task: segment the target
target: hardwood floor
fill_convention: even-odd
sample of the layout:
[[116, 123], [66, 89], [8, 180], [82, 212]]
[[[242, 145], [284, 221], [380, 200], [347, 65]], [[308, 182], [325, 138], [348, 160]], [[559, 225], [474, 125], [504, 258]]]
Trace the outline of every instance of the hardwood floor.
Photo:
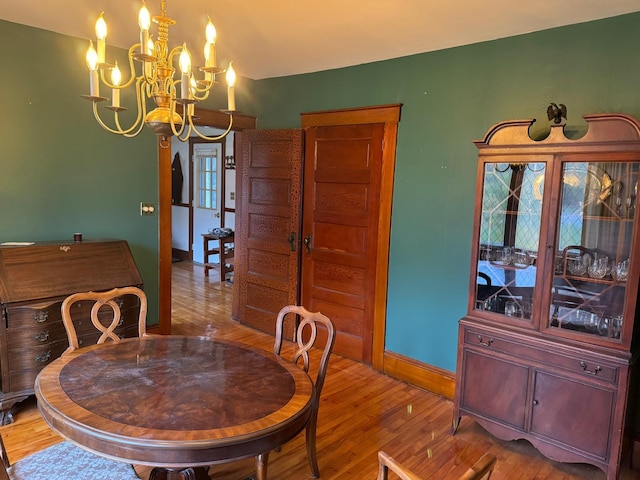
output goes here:
[[[487, 450], [498, 456], [497, 465], [492, 480], [544, 479], [553, 480], [586, 479], [605, 479], [604, 473], [592, 466], [561, 464], [547, 460], [526, 442], [503, 442], [493, 437], [468, 418], [463, 418], [456, 436], [451, 436], [452, 402], [433, 394], [383, 375], [360, 363], [335, 355], [331, 358], [320, 406], [317, 437], [319, 467], [322, 480], [375, 480], [377, 472], [377, 451], [382, 449], [426, 479], [453, 479], [463, 472]], [[211, 335], [248, 343], [269, 350], [273, 347], [273, 337], [238, 324], [230, 319], [232, 288], [228, 283], [221, 284], [214, 269], [206, 279], [202, 267], [185, 262], [174, 263], [173, 276], [172, 315], [173, 334]], [[14, 462], [27, 455], [60, 441], [39, 416], [34, 398], [17, 405], [14, 415], [15, 423], [0, 428], [10, 460]], [[303, 433], [269, 457], [269, 479], [274, 480], [297, 480], [309, 478], [304, 439]], [[253, 474], [253, 460], [247, 460], [210, 467], [210, 478], [224, 480], [241, 480]], [[631, 471], [627, 461], [620, 475], [621, 480], [640, 479], [640, 471]], [[149, 468], [136, 469], [142, 478], [148, 478]]]

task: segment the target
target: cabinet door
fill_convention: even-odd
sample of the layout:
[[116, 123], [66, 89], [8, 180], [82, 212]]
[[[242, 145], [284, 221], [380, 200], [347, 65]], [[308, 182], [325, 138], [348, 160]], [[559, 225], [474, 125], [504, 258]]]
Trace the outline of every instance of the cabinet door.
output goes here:
[[545, 372], [537, 371], [535, 375], [531, 432], [560, 442], [571, 447], [596, 456], [601, 459], [606, 460], [610, 439], [609, 434], [616, 393], [612, 390], [564, 378]]
[[525, 429], [525, 413], [526, 399], [529, 371], [528, 367], [504, 360], [492, 357], [473, 351], [465, 349], [462, 369], [461, 408], [473, 412], [489, 419], [503, 423], [521, 430]]
[[546, 164], [542, 159], [538, 162], [524, 161], [506, 157], [503, 162], [481, 163], [480, 175], [482, 179], [480, 210], [477, 215], [477, 244], [473, 250], [476, 261], [475, 301], [471, 308], [477, 311], [485, 310], [496, 320], [531, 327], [533, 323], [532, 307], [536, 293], [536, 278], [539, 262], [539, 250], [543, 199], [545, 187]]
[[579, 336], [582, 341], [622, 346], [629, 346], [635, 306], [627, 300], [627, 289], [637, 290], [637, 268], [634, 264], [633, 251], [638, 179], [640, 170], [640, 162], [563, 161], [559, 163], [561, 188], [555, 235], [556, 257], [553, 283], [551, 287], [551, 303], [546, 324], [553, 331], [561, 335]]

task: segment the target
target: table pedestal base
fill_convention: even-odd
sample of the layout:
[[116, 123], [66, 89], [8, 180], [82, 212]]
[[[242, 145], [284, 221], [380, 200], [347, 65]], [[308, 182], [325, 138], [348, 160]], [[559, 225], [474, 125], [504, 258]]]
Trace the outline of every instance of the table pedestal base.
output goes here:
[[199, 467], [180, 469], [172, 469], [157, 467], [150, 472], [149, 480], [211, 480], [207, 472], [209, 468], [203, 467]]

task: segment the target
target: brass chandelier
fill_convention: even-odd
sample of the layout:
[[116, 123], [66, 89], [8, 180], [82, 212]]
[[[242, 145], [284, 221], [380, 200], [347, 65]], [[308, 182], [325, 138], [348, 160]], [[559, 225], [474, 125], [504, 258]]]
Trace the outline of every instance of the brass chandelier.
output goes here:
[[[140, 42], [132, 45], [128, 50], [129, 78], [122, 83], [122, 73], [117, 63], [111, 64], [106, 61], [106, 46], [107, 26], [102, 13], [96, 22], [96, 48], [91, 40], [86, 57], [90, 73], [90, 94], [81, 96], [92, 102], [94, 115], [98, 123], [107, 131], [129, 137], [137, 136], [146, 124], [159, 135], [168, 136], [172, 135], [185, 142], [193, 132], [205, 140], [219, 140], [226, 136], [232, 128], [235, 106], [234, 88], [236, 77], [231, 61], [226, 69], [217, 66], [215, 53], [216, 31], [210, 18], [205, 30], [206, 43], [204, 49], [205, 65], [199, 68], [201, 74], [199, 80], [194, 74], [191, 61], [191, 55], [185, 44], [169, 50], [168, 43], [169, 27], [177, 22], [166, 15], [166, 0], [161, 0], [161, 15], [152, 17], [143, 0], [143, 4], [139, 12]], [[229, 126], [221, 135], [212, 137], [202, 134], [194, 124], [194, 104], [207, 98], [212, 88], [217, 84], [216, 76], [226, 72], [228, 108], [222, 112], [229, 114]], [[120, 91], [135, 84], [137, 116], [132, 125], [126, 128], [121, 127], [119, 112], [128, 109], [120, 105]], [[100, 96], [100, 82], [112, 91], [111, 104], [103, 107], [113, 112], [113, 128], [106, 124], [100, 116], [98, 105], [110, 98]], [[153, 40], [149, 32], [152, 21], [157, 24], [157, 40]], [[153, 98], [156, 108], [147, 112], [147, 98]], [[174, 80], [174, 63], [179, 64], [180, 74]]]

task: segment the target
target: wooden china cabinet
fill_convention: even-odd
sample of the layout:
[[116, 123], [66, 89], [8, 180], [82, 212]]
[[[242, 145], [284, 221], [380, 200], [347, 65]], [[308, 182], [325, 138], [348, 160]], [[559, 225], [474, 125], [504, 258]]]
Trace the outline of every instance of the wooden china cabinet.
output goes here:
[[637, 334], [635, 324], [640, 270], [640, 232], [638, 228], [637, 191], [640, 169], [640, 122], [630, 116], [619, 114], [586, 115], [586, 134], [554, 123], [547, 137], [536, 141], [529, 136], [535, 120], [503, 122], [490, 129], [483, 140], [476, 141], [479, 158], [468, 313], [460, 322], [453, 429], [455, 433], [462, 415], [467, 415], [501, 439], [526, 439], [547, 457], [557, 461], [589, 463], [602, 469], [610, 480], [617, 478], [625, 441], [636, 406], [630, 400], [635, 394], [633, 376]]

